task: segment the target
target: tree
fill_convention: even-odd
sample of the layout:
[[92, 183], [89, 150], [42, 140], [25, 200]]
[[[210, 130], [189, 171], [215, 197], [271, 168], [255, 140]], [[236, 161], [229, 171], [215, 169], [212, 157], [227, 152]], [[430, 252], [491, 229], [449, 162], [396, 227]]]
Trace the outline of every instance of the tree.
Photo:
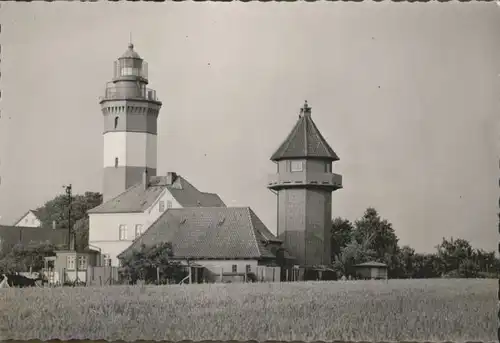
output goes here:
[[[76, 195], [72, 197], [71, 210], [71, 221], [72, 229], [76, 234], [76, 239], [77, 249], [84, 249], [88, 244], [88, 231], [89, 225], [87, 211], [101, 204], [102, 202], [102, 194], [95, 192], [86, 192], [82, 195]], [[37, 209], [42, 226], [43, 227], [52, 227], [52, 222], [56, 221], [56, 228], [63, 229], [68, 229], [68, 215], [69, 201], [67, 195], [58, 195], [53, 199], [48, 201], [41, 207]]]
[[147, 247], [143, 244], [140, 249], [133, 251], [121, 259], [122, 267], [120, 271], [122, 276], [135, 283], [139, 280], [145, 280], [146, 283], [157, 283], [157, 268], [159, 269], [160, 283], [166, 283], [168, 279], [177, 283], [181, 281], [186, 275], [185, 269], [181, 266], [179, 262], [172, 260], [173, 252], [171, 243], [162, 243], [155, 246]]
[[[43, 227], [52, 227], [52, 222], [55, 221], [57, 228], [66, 229], [68, 228], [68, 214], [69, 200], [67, 196], [62, 194], [48, 201], [41, 207], [37, 209], [41, 223]], [[76, 195], [72, 196], [71, 219], [71, 223], [74, 224], [79, 220], [87, 216], [87, 211], [101, 204], [102, 202], [102, 194], [95, 192], [86, 192], [82, 195]]]
[[353, 228], [354, 230], [353, 224], [349, 220], [338, 217], [333, 219], [332, 223], [331, 236], [331, 250], [332, 256], [331, 260], [333, 261], [341, 254], [342, 248], [346, 247], [352, 240]]
[[496, 259], [494, 251], [488, 252], [482, 249], [476, 249], [474, 253], [475, 257], [475, 261], [476, 261], [480, 272], [482, 272], [488, 275], [489, 274], [494, 274], [495, 270]]
[[393, 228], [391, 223], [384, 219], [382, 219], [374, 208], [368, 208], [361, 219], [355, 221], [355, 228], [353, 235], [357, 242], [362, 242], [367, 237], [372, 237], [369, 248], [375, 251], [377, 259], [383, 259], [388, 254], [396, 254], [398, 247], [398, 239]]
[[442, 261], [437, 254], [423, 254], [417, 253], [413, 256], [412, 271], [412, 278], [433, 278], [440, 277], [442, 273]]
[[366, 262], [375, 258], [376, 254], [375, 250], [368, 248], [372, 243], [372, 236], [364, 238], [362, 242], [359, 242], [354, 239], [344, 247], [341, 248], [341, 252], [335, 259], [333, 263], [334, 270], [338, 271], [341, 275], [350, 276], [355, 276], [355, 265]]
[[44, 257], [54, 256], [55, 254], [56, 247], [51, 244], [44, 243], [26, 247], [21, 245], [17, 245], [7, 253], [0, 256], [0, 270], [2, 273], [6, 273], [22, 271], [27, 271], [31, 269], [35, 272], [41, 271], [44, 267]]
[[400, 277], [405, 278], [409, 278], [413, 277], [414, 266], [415, 260], [414, 262], [415, 256], [415, 250], [409, 246], [406, 245], [404, 246], [398, 250], [398, 258], [400, 262], [401, 272], [399, 276]]
[[[448, 240], [443, 237], [442, 242], [436, 247], [437, 249], [439, 258], [443, 261], [444, 273], [448, 273], [452, 272], [457, 273], [459, 270], [461, 263], [466, 260], [470, 260], [473, 261], [474, 257], [474, 251], [472, 247], [468, 241], [463, 239], [458, 239], [454, 240], [453, 237]], [[466, 263], [470, 266], [472, 264]]]
[[85, 217], [80, 219], [74, 224], [73, 229], [75, 233], [76, 239], [76, 250], [81, 251], [88, 247], [89, 239], [89, 220], [88, 216]]

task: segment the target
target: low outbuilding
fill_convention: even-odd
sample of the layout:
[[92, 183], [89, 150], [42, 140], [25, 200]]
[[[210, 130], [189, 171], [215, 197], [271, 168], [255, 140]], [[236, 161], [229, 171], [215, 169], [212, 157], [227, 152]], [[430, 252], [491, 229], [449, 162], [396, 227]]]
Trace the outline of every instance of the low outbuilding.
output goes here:
[[357, 276], [363, 279], [388, 279], [388, 266], [383, 263], [372, 261], [369, 262], [363, 263], [355, 265], [356, 271]]

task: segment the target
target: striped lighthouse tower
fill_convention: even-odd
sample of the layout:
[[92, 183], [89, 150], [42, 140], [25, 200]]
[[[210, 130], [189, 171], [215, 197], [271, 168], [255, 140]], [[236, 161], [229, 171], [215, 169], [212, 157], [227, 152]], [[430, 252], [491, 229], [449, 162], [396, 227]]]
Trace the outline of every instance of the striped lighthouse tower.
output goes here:
[[134, 49], [134, 45], [130, 43], [127, 50], [114, 64], [114, 78], [107, 84], [104, 96], [99, 99], [104, 119], [103, 145], [104, 149], [103, 164], [104, 169], [103, 182], [103, 198], [104, 202], [116, 196], [135, 184], [141, 182], [145, 171], [151, 176], [155, 176], [157, 167], [157, 120], [162, 104], [157, 98], [154, 90], [147, 88], [148, 81], [147, 64]]

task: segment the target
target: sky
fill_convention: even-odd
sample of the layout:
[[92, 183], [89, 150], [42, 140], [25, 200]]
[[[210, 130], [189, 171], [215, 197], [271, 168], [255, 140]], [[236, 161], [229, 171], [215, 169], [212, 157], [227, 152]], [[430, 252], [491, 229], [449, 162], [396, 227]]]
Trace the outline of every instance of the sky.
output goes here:
[[130, 33], [137, 52], [148, 62], [150, 85], [163, 103], [159, 118], [158, 175], [176, 171], [202, 191], [218, 193], [228, 206], [250, 206], [271, 230], [276, 233], [276, 196], [266, 188], [268, 175], [277, 170], [269, 159], [295, 124], [305, 99], [312, 108], [312, 118], [341, 160], [333, 165], [333, 172], [343, 175], [344, 188], [333, 193], [333, 215], [356, 221], [370, 205], [392, 224], [402, 245], [408, 244], [420, 252], [432, 252], [443, 237], [465, 238], [478, 248], [495, 250], [498, 240], [497, 220], [499, 189], [500, 8], [493, 3], [322, 3], [146, 3], [3, 2], [0, 14], [1, 30], [0, 175], [0, 224], [10, 224], [27, 211], [64, 192], [63, 185], [72, 183], [74, 192], [102, 191], [103, 145], [103, 120], [98, 101], [113, 73], [113, 62], [127, 49]]

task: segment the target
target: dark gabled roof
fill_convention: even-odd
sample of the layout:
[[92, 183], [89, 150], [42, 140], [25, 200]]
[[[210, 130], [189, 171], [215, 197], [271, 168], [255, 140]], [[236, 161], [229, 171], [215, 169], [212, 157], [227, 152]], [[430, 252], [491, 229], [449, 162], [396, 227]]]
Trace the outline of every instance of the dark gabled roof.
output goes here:
[[36, 216], [35, 217], [40, 220], [39, 215], [39, 211], [35, 210], [29, 210], [23, 214], [17, 221], [15, 221], [13, 225], [17, 225], [23, 218], [31, 212], [32, 213]]
[[88, 211], [88, 213], [124, 213], [143, 212], [149, 208], [158, 199], [166, 188], [182, 207], [225, 207], [225, 205], [217, 194], [201, 192], [180, 175], [173, 173], [174, 181], [169, 185], [167, 176], [154, 176], [149, 178], [148, 186], [145, 190], [142, 182], [131, 187], [114, 198]]
[[174, 258], [213, 259], [275, 258], [275, 256], [267, 246], [267, 243], [280, 242], [265, 226], [262, 222], [249, 207], [213, 207], [207, 208], [197, 207], [195, 208], [169, 209], [138, 238], [134, 243], [121, 253], [119, 257], [128, 254], [144, 245], [151, 246], [164, 242], [172, 243]]
[[0, 225], [0, 246], [1, 252], [6, 252], [13, 248], [16, 244], [20, 244], [26, 247], [42, 243], [50, 243], [57, 246], [60, 245], [67, 245], [68, 230], [64, 229], [57, 229], [38, 227], [8, 226]]
[[339, 160], [338, 156], [329, 145], [311, 118], [311, 108], [307, 106], [307, 101], [301, 110], [301, 114], [296, 124], [286, 139], [272, 156], [270, 160], [275, 161], [286, 159], [301, 158], [308, 158], [327, 159], [333, 161]]

